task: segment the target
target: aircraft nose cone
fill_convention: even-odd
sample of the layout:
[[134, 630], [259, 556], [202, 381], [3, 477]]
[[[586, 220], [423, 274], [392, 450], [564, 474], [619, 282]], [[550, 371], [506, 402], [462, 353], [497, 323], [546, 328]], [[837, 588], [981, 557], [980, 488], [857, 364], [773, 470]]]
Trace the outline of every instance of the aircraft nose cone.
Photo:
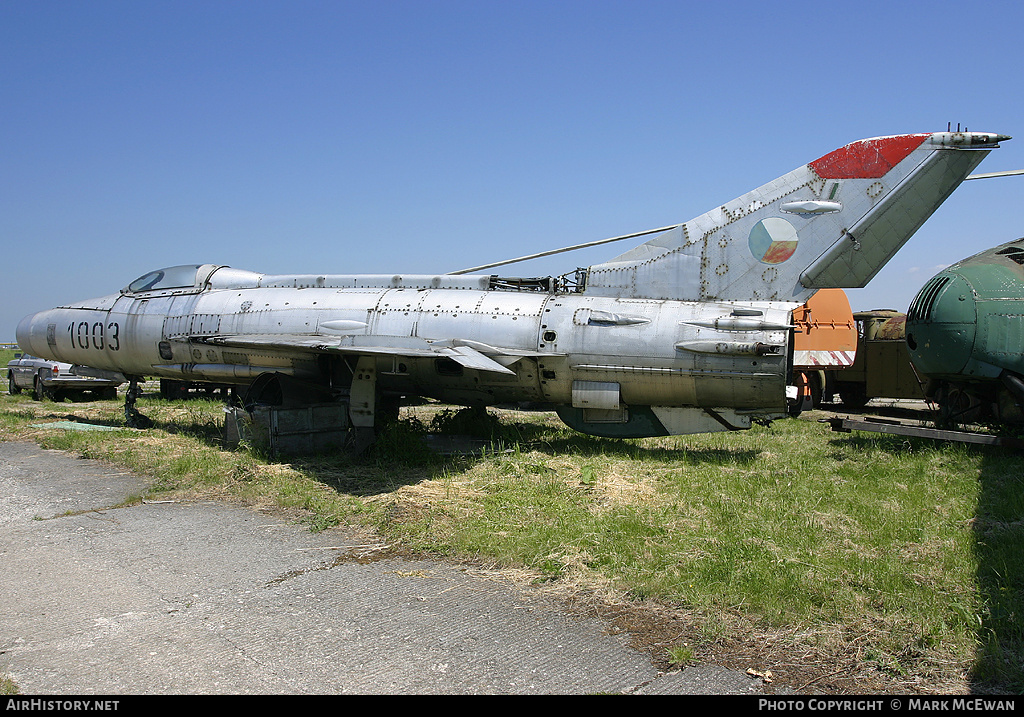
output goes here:
[[26, 353], [37, 356], [42, 354], [40, 346], [45, 346], [46, 338], [46, 326], [44, 322], [41, 327], [42, 335], [38, 336], [40, 330], [37, 325], [40, 323], [37, 320], [40, 315], [39, 313], [34, 313], [23, 318], [19, 323], [16, 330], [16, 337], [19, 348]]
[[922, 373], [929, 376], [946, 376], [960, 373], [971, 358], [975, 343], [977, 320], [977, 310], [971, 286], [963, 276], [953, 272], [943, 272], [928, 281], [912, 302], [906, 325], [907, 343], [913, 365]]

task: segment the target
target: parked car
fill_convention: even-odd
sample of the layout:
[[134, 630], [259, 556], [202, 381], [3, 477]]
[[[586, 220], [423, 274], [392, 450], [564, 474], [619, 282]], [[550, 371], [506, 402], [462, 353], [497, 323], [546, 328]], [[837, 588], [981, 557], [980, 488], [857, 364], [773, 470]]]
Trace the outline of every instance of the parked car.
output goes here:
[[96, 399], [113, 399], [117, 397], [117, 388], [121, 382], [72, 374], [72, 364], [44, 359], [25, 354], [16, 353], [14, 359], [8, 363], [8, 388], [10, 395], [18, 394], [25, 390], [32, 391], [35, 399], [61, 401], [65, 398], [83, 398], [90, 396]]

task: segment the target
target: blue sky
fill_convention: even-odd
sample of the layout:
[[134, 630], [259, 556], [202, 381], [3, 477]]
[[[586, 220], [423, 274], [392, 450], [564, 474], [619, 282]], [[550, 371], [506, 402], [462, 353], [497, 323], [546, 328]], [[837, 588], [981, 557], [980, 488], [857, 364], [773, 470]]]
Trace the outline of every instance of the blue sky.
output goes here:
[[[950, 124], [1018, 136], [984, 161], [977, 171], [1024, 169], [1024, 98], [1019, 34], [1024, 17], [1021, 3], [991, 2], [971, 8], [959, 2], [741, 2], [416, 0], [328, 1], [7, 1], [0, 4], [0, 239], [4, 251], [0, 341], [10, 341], [20, 317], [60, 303], [112, 293], [151, 269], [182, 263], [218, 263], [269, 273], [438, 273], [685, 221], [853, 140], [880, 135], [943, 130]], [[866, 289], [850, 291], [852, 308], [906, 308], [917, 289], [942, 266], [1024, 234], [1019, 218], [1024, 177], [970, 181], [961, 186]], [[633, 245], [625, 242], [502, 268], [509, 276], [558, 274], [615, 256]]]

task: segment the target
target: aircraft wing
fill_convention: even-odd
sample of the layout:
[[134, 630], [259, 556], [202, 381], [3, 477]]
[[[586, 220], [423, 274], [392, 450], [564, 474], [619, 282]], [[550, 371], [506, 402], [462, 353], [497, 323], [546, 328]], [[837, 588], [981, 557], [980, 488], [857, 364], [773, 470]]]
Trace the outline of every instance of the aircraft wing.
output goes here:
[[331, 353], [355, 355], [382, 355], [404, 357], [448, 358], [467, 368], [509, 375], [516, 374], [507, 367], [524, 357], [541, 355], [540, 353], [492, 346], [478, 342], [460, 339], [433, 340], [415, 337], [360, 335], [336, 338], [319, 335], [300, 336], [284, 334], [263, 334], [259, 335], [222, 335], [198, 337], [192, 341], [215, 345], [239, 348], [296, 350], [314, 353]]

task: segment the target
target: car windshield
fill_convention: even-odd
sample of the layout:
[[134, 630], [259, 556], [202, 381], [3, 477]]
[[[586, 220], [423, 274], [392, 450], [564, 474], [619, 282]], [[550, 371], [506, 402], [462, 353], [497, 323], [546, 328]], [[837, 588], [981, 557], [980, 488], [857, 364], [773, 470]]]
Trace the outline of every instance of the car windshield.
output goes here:
[[191, 287], [195, 285], [197, 272], [202, 265], [180, 265], [182, 266], [169, 267], [150, 272], [132, 282], [128, 287], [128, 291], [133, 293], [138, 292], [176, 288]]

